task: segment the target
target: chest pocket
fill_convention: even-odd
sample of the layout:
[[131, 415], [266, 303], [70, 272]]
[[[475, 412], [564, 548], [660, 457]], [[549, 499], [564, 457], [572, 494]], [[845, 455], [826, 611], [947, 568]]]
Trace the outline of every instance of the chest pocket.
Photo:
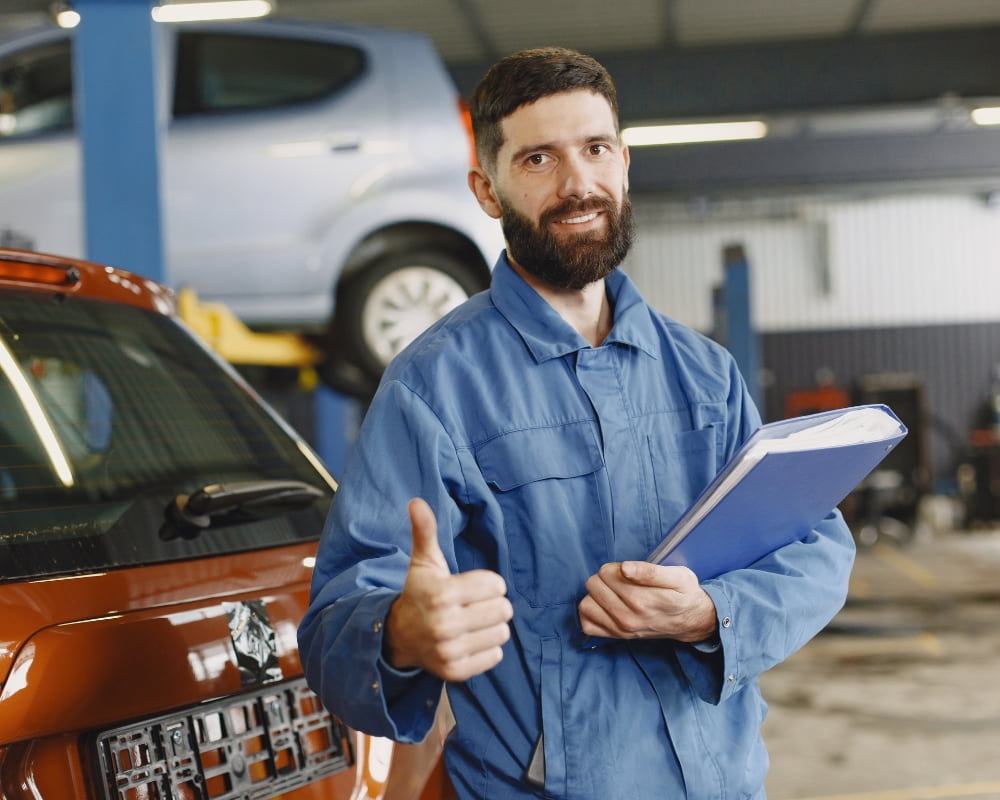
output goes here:
[[[721, 428], [711, 425], [702, 429], [679, 432], [667, 437], [649, 437], [648, 441], [655, 482], [660, 522], [659, 537], [663, 536], [715, 476], [720, 468]], [[660, 542], [658, 538], [648, 544], [651, 549]]]
[[509, 563], [509, 579], [516, 591], [537, 607], [576, 602], [584, 593], [584, 582], [607, 560], [609, 527], [600, 491], [605, 480], [602, 454], [592, 422], [523, 430], [503, 434], [476, 449], [477, 462], [501, 509]]

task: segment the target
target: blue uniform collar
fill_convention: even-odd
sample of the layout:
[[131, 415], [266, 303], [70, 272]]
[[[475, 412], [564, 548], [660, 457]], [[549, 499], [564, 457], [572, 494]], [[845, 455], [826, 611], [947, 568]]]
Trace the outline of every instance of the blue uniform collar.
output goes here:
[[[490, 294], [496, 308], [518, 332], [536, 361], [540, 362], [592, 347], [589, 343], [578, 333], [530, 286], [511, 267], [504, 252], [498, 260], [493, 272]], [[658, 358], [655, 333], [647, 306], [631, 280], [617, 268], [606, 280], [607, 291], [613, 306], [613, 328], [603, 344], [617, 344], [636, 348], [654, 358]]]

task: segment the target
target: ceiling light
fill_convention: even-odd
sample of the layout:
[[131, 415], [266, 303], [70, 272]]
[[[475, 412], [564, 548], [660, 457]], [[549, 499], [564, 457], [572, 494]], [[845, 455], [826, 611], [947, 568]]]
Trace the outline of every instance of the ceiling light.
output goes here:
[[769, 130], [764, 122], [756, 120], [704, 123], [672, 124], [628, 127], [622, 133], [622, 139], [628, 146], [643, 146], [758, 139], [764, 138]]
[[51, 16], [59, 27], [66, 29], [74, 28], [79, 24], [80, 16], [78, 12], [74, 10], [64, 3], [55, 3], [50, 6], [49, 11]]
[[1000, 125], [1000, 106], [982, 107], [971, 110], [971, 117], [974, 123], [984, 126], [989, 125]]
[[79, 13], [71, 9], [59, 11], [56, 16], [56, 23], [61, 28], [68, 29], [76, 27], [79, 23], [80, 19]]
[[942, 108], [934, 106], [916, 106], [914, 107], [896, 107], [865, 109], [848, 109], [840, 111], [820, 111], [808, 116], [803, 120], [810, 134], [817, 136], [852, 136], [894, 134], [931, 133], [939, 129], [942, 124]]
[[[258, 18], [270, 14], [273, 10], [273, 3], [268, 0], [214, 0], [207, 2], [192, 2], [174, 3], [153, 7], [151, 11], [153, 19], [158, 22], [177, 22], [223, 20]], [[80, 13], [62, 4], [58, 4], [51, 9], [58, 27], [66, 29], [77, 27], [80, 21]]]
[[180, 22], [258, 18], [268, 15], [272, 10], [272, 3], [267, 0], [215, 0], [208, 2], [188, 2], [167, 4], [153, 7], [152, 11], [153, 19], [158, 22]]

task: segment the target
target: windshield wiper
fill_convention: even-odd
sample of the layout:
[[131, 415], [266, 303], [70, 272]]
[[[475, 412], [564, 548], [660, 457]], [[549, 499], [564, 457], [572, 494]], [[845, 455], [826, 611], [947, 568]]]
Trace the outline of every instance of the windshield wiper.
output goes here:
[[224, 527], [258, 520], [307, 508], [324, 495], [323, 491], [307, 483], [290, 480], [257, 480], [206, 485], [190, 495], [179, 494], [170, 501], [164, 511], [165, 521], [159, 532], [162, 539], [168, 540], [180, 537], [193, 539], [206, 529]]

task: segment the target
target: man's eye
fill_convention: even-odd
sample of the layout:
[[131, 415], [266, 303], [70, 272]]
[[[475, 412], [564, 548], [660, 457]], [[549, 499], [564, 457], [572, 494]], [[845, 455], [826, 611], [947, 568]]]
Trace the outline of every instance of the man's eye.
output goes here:
[[600, 155], [608, 152], [610, 148], [605, 144], [592, 144], [591, 147], [591, 153], [595, 155]]
[[546, 155], [538, 153], [530, 155], [527, 159], [527, 163], [533, 166], [537, 166], [545, 163]]

